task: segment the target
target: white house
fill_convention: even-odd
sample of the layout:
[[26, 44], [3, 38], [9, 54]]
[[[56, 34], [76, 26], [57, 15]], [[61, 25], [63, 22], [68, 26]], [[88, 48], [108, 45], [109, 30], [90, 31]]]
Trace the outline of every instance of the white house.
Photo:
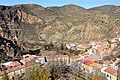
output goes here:
[[68, 43], [70, 44], [66, 44], [67, 49], [76, 49], [77, 45], [74, 43]]

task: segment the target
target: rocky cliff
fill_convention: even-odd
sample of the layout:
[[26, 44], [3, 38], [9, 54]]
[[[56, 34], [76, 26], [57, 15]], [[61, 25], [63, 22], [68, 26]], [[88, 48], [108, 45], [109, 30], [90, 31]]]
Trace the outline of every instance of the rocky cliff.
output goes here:
[[[25, 34], [24, 32], [28, 30], [30, 28], [26, 28], [31, 26], [27, 26], [29, 25], [33, 26], [33, 24], [37, 24], [38, 26], [38, 24], [43, 25], [44, 21], [39, 18], [33, 15], [31, 15], [27, 12], [24, 11], [26, 10], [23, 10], [17, 7], [13, 6], [0, 6], [0, 62], [3, 62], [10, 59], [14, 57], [20, 57], [24, 50], [25, 51], [26, 51], [23, 45], [24, 40], [28, 41], [27, 42], [31, 39], [28, 39], [29, 36], [24, 36]], [[27, 34], [30, 34], [31, 32], [28, 33], [27, 31]], [[31, 33], [34, 34], [34, 31]]]

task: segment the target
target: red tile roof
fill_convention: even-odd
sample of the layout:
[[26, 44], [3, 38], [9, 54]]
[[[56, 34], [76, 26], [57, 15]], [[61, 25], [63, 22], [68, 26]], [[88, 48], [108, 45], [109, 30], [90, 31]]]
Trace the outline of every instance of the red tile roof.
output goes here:
[[84, 48], [82, 47], [77, 47], [77, 50], [84, 50]]
[[97, 51], [96, 54], [100, 54], [100, 51]]
[[89, 56], [89, 53], [83, 53], [82, 56]]
[[96, 58], [90, 58], [89, 60], [93, 62], [96, 61]]
[[87, 66], [89, 66], [95, 62], [88, 60], [84, 60], [81, 62]]
[[82, 60], [83, 65], [84, 64], [90, 61], [88, 60]]
[[117, 76], [117, 73], [116, 75], [117, 71], [116, 70], [110, 67], [107, 67], [104, 71], [112, 75]]
[[85, 65], [89, 66], [94, 63], [91, 61], [90, 61]]
[[13, 61], [9, 66], [9, 67], [12, 66], [16, 66], [21, 64], [17, 61]]
[[105, 59], [104, 64], [108, 64], [107, 65], [111, 63], [111, 61], [107, 60], [106, 61]]

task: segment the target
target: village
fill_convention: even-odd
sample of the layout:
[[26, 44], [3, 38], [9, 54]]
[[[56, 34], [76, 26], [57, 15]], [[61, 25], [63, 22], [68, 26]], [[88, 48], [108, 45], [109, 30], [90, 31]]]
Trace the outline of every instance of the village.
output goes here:
[[1, 80], [4, 74], [3, 68], [4, 69], [5, 69], [8, 75], [10, 80], [13, 80], [13, 78], [15, 74], [20, 75], [24, 75], [26, 73], [26, 69], [30, 67], [36, 67], [37, 65], [45, 67], [43, 66], [46, 64], [59, 64], [63, 63], [63, 64], [68, 66], [69, 67], [74, 70], [74, 73], [78, 73], [76, 74], [83, 76], [88, 80], [89, 80], [89, 76], [92, 75], [99, 74], [103, 74], [107, 79], [108, 80], [117, 80], [117, 75], [118, 65], [117, 65], [120, 60], [120, 58], [119, 57], [115, 57], [115, 55], [119, 55], [120, 54], [115, 52], [114, 49], [120, 42], [120, 38], [114, 38], [107, 41], [94, 41], [84, 44], [75, 43], [71, 42], [65, 45], [65, 47], [69, 50], [74, 50], [79, 51], [79, 54], [77, 55], [73, 55], [71, 56], [62, 54], [52, 55], [32, 55], [28, 53], [28, 54], [23, 55], [21, 60], [19, 61], [10, 61], [5, 63], [1, 63], [0, 66], [1, 71], [0, 72], [0, 80]]

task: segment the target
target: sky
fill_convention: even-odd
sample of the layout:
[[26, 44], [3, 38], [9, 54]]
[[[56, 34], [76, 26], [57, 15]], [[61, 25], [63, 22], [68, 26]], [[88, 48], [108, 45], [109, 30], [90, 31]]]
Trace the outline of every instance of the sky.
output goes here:
[[7, 5], [8, 6], [20, 4], [38, 4], [45, 7], [54, 6], [61, 6], [69, 4], [73, 4], [81, 6], [85, 8], [89, 8], [105, 5], [113, 5], [120, 6], [120, 0], [1, 0], [0, 3], [0, 5]]

